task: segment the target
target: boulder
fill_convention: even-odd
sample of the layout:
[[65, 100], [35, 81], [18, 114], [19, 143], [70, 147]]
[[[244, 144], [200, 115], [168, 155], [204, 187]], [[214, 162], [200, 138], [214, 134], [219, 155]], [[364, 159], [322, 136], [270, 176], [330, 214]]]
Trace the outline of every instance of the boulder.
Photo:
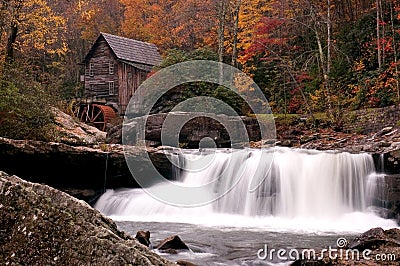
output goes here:
[[179, 236], [175, 235], [173, 235], [163, 240], [156, 248], [156, 249], [164, 251], [171, 250], [189, 250], [189, 247], [183, 242]]
[[59, 141], [66, 144], [75, 145], [91, 145], [100, 143], [104, 143], [106, 139], [106, 133], [84, 123], [78, 121], [77, 119], [70, 116], [58, 109], [53, 107], [52, 110], [55, 120], [56, 128], [58, 132], [59, 137]]
[[148, 247], [149, 247], [151, 243], [150, 242], [150, 232], [148, 231], [138, 231], [136, 234], [135, 238], [140, 242], [138, 243], [140, 243]]
[[178, 260], [176, 263], [178, 264], [176, 265], [185, 266], [196, 266], [196, 265], [190, 262], [182, 260]]
[[118, 125], [111, 127], [107, 132], [106, 139], [106, 143], [111, 144], [121, 144], [122, 142], [121, 138], [122, 136], [122, 125]]
[[400, 247], [400, 229], [393, 229], [385, 231], [381, 228], [375, 228], [369, 230], [353, 240], [350, 244], [349, 249], [356, 249], [360, 251], [367, 249], [372, 249], [370, 250], [378, 249], [384, 247]]
[[380, 245], [383, 240], [384, 238], [385, 240], [385, 233], [383, 229], [381, 228], [374, 228], [369, 230], [353, 240], [350, 244], [349, 247], [352, 249], [357, 249], [362, 251], [362, 250], [375, 248]]
[[[344, 249], [335, 253], [330, 256], [325, 251], [321, 257], [321, 252], [317, 253], [317, 258], [296, 260], [292, 265], [312, 266], [323, 265], [342, 265], [351, 266], [355, 265], [364, 266], [376, 266], [381, 265], [394, 266], [398, 266], [400, 262], [400, 230], [396, 228], [388, 230], [384, 230], [381, 228], [374, 228], [364, 233], [352, 240], [348, 246], [348, 249]], [[357, 254], [357, 250], [360, 255], [352, 257], [352, 254]], [[345, 254], [349, 254], [350, 254], [347, 258]], [[339, 254], [344, 254], [341, 257]], [[366, 258], [363, 254], [366, 254]]]
[[43, 185], [26, 182], [16, 177], [0, 172], [0, 222], [1, 226], [0, 235], [0, 265], [7, 265], [175, 265], [151, 251], [132, 237], [119, 230], [114, 222], [93, 209], [89, 205], [53, 188]]

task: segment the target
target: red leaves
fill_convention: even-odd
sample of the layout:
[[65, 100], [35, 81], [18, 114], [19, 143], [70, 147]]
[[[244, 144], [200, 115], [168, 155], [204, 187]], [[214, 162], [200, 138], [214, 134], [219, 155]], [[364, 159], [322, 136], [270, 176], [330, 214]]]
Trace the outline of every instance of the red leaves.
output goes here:
[[[275, 50], [278, 50], [285, 46], [287, 43], [288, 38], [286, 36], [287, 32], [283, 33], [282, 28], [285, 25], [284, 20], [276, 18], [264, 17], [257, 23], [253, 41], [251, 44], [243, 53], [245, 61], [246, 61], [258, 54], [264, 55], [264, 60], [276, 60], [277, 55]], [[272, 56], [272, 58], [269, 57]]]

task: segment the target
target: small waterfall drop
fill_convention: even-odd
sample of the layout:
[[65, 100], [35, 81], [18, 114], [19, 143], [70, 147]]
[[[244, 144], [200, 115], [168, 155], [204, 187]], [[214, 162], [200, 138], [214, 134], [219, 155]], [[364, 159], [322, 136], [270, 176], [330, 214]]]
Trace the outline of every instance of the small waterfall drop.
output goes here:
[[385, 171], [384, 167], [385, 161], [385, 154], [383, 153], [381, 154], [380, 154], [378, 159], [376, 168], [377, 172], [383, 174]]
[[[181, 157], [174, 156], [174, 164], [182, 167], [184, 164], [187, 170], [182, 172], [175, 168], [176, 182], [185, 187], [193, 187], [211, 184], [210, 189], [204, 192], [204, 198], [216, 198], [208, 204], [192, 208], [176, 207], [157, 201], [141, 189], [109, 190], [100, 198], [95, 207], [103, 213], [123, 220], [129, 217], [134, 220], [188, 222], [211, 224], [241, 224], [247, 226], [259, 226], [275, 224], [289, 228], [298, 226], [314, 228], [322, 226], [321, 230], [335, 230], [338, 226], [350, 231], [368, 229], [373, 226], [395, 226], [394, 222], [383, 219], [369, 212], [369, 207], [376, 203], [375, 198], [382, 196], [382, 176], [375, 173], [373, 158], [368, 154], [355, 154], [299, 150], [284, 148], [275, 148], [272, 164], [261, 161], [261, 168], [259, 164], [263, 152], [254, 149], [232, 151], [228, 150], [214, 150], [213, 154], [199, 154], [195, 152], [185, 151]], [[168, 188], [165, 184], [155, 185], [154, 190]], [[255, 180], [260, 184], [252, 190]]]

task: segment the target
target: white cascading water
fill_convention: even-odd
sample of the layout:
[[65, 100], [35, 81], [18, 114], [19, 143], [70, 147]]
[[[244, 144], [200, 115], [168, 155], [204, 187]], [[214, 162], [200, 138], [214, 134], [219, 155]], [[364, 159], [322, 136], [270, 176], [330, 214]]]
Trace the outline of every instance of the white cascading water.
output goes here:
[[[129, 220], [196, 223], [221, 226], [265, 227], [271, 230], [322, 231], [364, 231], [376, 226], [387, 227], [395, 227], [395, 222], [378, 217], [369, 208], [377, 197], [382, 197], [381, 175], [376, 174], [372, 155], [298, 150], [283, 148], [275, 148], [273, 163], [261, 162], [261, 168], [259, 162], [262, 155], [261, 151], [252, 149], [235, 151], [215, 150], [213, 154], [207, 155], [186, 151], [178, 164], [186, 166], [187, 171], [183, 171], [176, 182], [183, 186], [192, 187], [207, 184], [214, 184], [204, 195], [205, 199], [219, 198], [203, 206], [189, 208], [172, 206], [158, 201], [141, 189], [109, 190], [100, 198], [95, 207], [102, 212], [118, 220]], [[169, 189], [164, 183], [155, 187], [155, 189]], [[259, 186], [253, 186], [259, 182]]]

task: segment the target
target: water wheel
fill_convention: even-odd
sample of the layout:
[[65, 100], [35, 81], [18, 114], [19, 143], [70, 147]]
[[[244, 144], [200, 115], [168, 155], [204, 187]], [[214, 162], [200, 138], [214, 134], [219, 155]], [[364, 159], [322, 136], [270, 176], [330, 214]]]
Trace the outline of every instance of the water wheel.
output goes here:
[[107, 123], [109, 123], [112, 119], [116, 118], [117, 114], [116, 113], [112, 107], [103, 105], [95, 104], [88, 104], [81, 109], [77, 115], [78, 117], [81, 121], [97, 128], [100, 130], [105, 131]]

